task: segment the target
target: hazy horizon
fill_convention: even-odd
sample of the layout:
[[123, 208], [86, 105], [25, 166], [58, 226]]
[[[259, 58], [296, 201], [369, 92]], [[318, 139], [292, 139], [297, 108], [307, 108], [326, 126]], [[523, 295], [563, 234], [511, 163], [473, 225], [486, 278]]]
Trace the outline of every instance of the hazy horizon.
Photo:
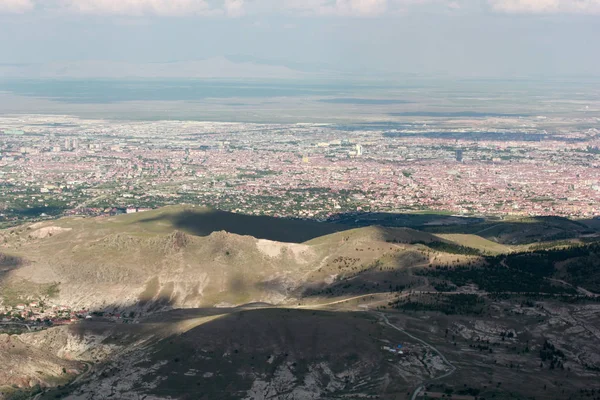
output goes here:
[[407, 76], [463, 78], [498, 78], [597, 77], [600, 55], [591, 44], [600, 34], [600, 1], [548, 0], [308, 0], [304, 1], [288, 0], [130, 0], [126, 1], [52, 0], [0, 0], [0, 78], [77, 78], [104, 77], [111, 78], [160, 77], [310, 79], [401, 79]]

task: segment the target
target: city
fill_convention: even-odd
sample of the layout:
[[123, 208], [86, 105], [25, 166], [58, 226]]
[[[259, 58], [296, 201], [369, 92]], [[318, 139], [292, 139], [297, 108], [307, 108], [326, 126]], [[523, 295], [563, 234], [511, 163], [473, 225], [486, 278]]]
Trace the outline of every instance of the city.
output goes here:
[[599, 118], [484, 117], [474, 118], [408, 118], [403, 123], [342, 125], [328, 124], [267, 124], [161, 121], [152, 122], [89, 120], [63, 116], [22, 115], [0, 117], [0, 173], [2, 189], [1, 221], [4, 225], [65, 215], [102, 215], [142, 211], [166, 205], [185, 203], [200, 204], [238, 213], [323, 220], [334, 219], [340, 214], [367, 212], [436, 212], [462, 215], [533, 216], [554, 215], [578, 219], [588, 219], [600, 216], [600, 185], [598, 170], [600, 166], [600, 130], [592, 127]]

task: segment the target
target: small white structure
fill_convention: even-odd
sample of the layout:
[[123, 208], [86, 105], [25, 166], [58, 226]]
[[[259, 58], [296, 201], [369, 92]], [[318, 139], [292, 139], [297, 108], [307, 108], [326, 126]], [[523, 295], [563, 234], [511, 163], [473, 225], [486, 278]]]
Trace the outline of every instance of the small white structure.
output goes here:
[[389, 347], [390, 346], [382, 346], [382, 349], [391, 353], [395, 354], [400, 355], [404, 354], [403, 350]]

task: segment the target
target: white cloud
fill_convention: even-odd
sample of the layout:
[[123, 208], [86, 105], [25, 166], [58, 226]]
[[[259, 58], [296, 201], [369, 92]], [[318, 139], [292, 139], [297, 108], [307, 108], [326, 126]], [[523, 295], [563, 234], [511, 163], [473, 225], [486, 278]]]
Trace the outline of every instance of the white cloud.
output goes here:
[[385, 12], [388, 4], [388, 0], [279, 0], [280, 2], [276, 7], [285, 11], [300, 12], [309, 15], [319, 15], [358, 16], [370, 16], [379, 15]]
[[420, 9], [426, 9], [432, 11], [446, 12], [449, 10], [461, 10], [465, 4], [472, 4], [473, 0], [255, 0], [253, 4], [260, 3], [264, 4], [263, 11], [267, 10], [266, 3], [280, 11], [300, 12], [306, 15], [347, 16], [353, 16], [366, 17], [404, 13], [405, 14]]
[[487, 0], [494, 11], [509, 13], [536, 14], [570, 13], [589, 14], [596, 14], [600, 13], [600, 0]]
[[233, 17], [238, 17], [244, 14], [245, 10], [244, 9], [244, 0], [225, 0], [225, 5], [224, 5], [227, 15]]
[[100, 14], [117, 15], [138, 16], [147, 15], [170, 16], [203, 15], [209, 14], [213, 12], [205, 0], [61, 0], [61, 5], [71, 11], [86, 14]]
[[366, 17], [394, 14], [405, 14], [420, 9], [443, 12], [460, 10], [464, 12], [481, 12], [479, 5], [487, 3], [493, 12], [520, 14], [548, 14], [559, 13], [582, 14], [600, 14], [600, 0], [385, 0], [0, 0], [0, 12], [22, 13], [36, 9], [49, 11], [55, 9], [66, 10], [72, 13], [126, 16], [220, 16], [239, 17], [243, 15], [251, 15], [285, 13], [308, 16], [343, 16]]
[[0, 0], [0, 14], [5, 12], [10, 13], [21, 13], [29, 11], [34, 9], [34, 4], [32, 0]]
[[387, 0], [336, 0], [336, 11], [341, 14], [365, 16], [373, 15], [377, 15], [383, 13], [387, 8]]

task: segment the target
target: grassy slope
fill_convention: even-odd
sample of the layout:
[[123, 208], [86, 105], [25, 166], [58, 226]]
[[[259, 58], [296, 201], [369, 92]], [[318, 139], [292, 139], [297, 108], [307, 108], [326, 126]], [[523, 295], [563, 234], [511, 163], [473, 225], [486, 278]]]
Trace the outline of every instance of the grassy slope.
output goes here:
[[495, 254], [501, 254], [511, 252], [516, 246], [509, 246], [498, 243], [473, 234], [437, 234], [438, 237], [462, 246], [474, 248], [486, 253]]
[[[6, 249], [27, 259], [24, 265], [9, 275], [10, 288], [27, 287], [26, 294], [36, 293], [40, 295], [56, 282], [61, 282], [57, 301], [75, 305], [97, 307], [101, 304], [144, 304], [154, 300], [187, 308], [221, 303], [240, 304], [255, 301], [279, 302], [295, 287], [301, 286], [307, 281], [319, 281], [338, 271], [323, 270], [316, 274], [327, 258], [352, 257], [364, 268], [389, 251], [400, 252], [408, 251], [410, 246], [394, 243], [428, 242], [437, 239], [430, 234], [408, 229], [369, 227], [321, 236], [301, 244], [272, 242], [213, 230], [222, 227], [214, 224], [214, 211], [187, 207], [169, 207], [149, 212], [108, 218], [68, 218], [17, 228], [2, 233], [7, 239]], [[342, 226], [270, 218], [263, 226], [254, 227], [254, 222], [248, 227], [270, 234], [282, 232], [307, 238], [336, 230]], [[227, 213], [225, 225], [231, 225], [234, 218], [239, 219], [234, 225], [247, 226], [246, 216]], [[41, 230], [54, 229], [52, 237], [35, 238]], [[184, 226], [181, 222], [185, 217], [196, 223]], [[10, 303], [18, 300], [14, 291], [6, 290], [11, 294]]]

